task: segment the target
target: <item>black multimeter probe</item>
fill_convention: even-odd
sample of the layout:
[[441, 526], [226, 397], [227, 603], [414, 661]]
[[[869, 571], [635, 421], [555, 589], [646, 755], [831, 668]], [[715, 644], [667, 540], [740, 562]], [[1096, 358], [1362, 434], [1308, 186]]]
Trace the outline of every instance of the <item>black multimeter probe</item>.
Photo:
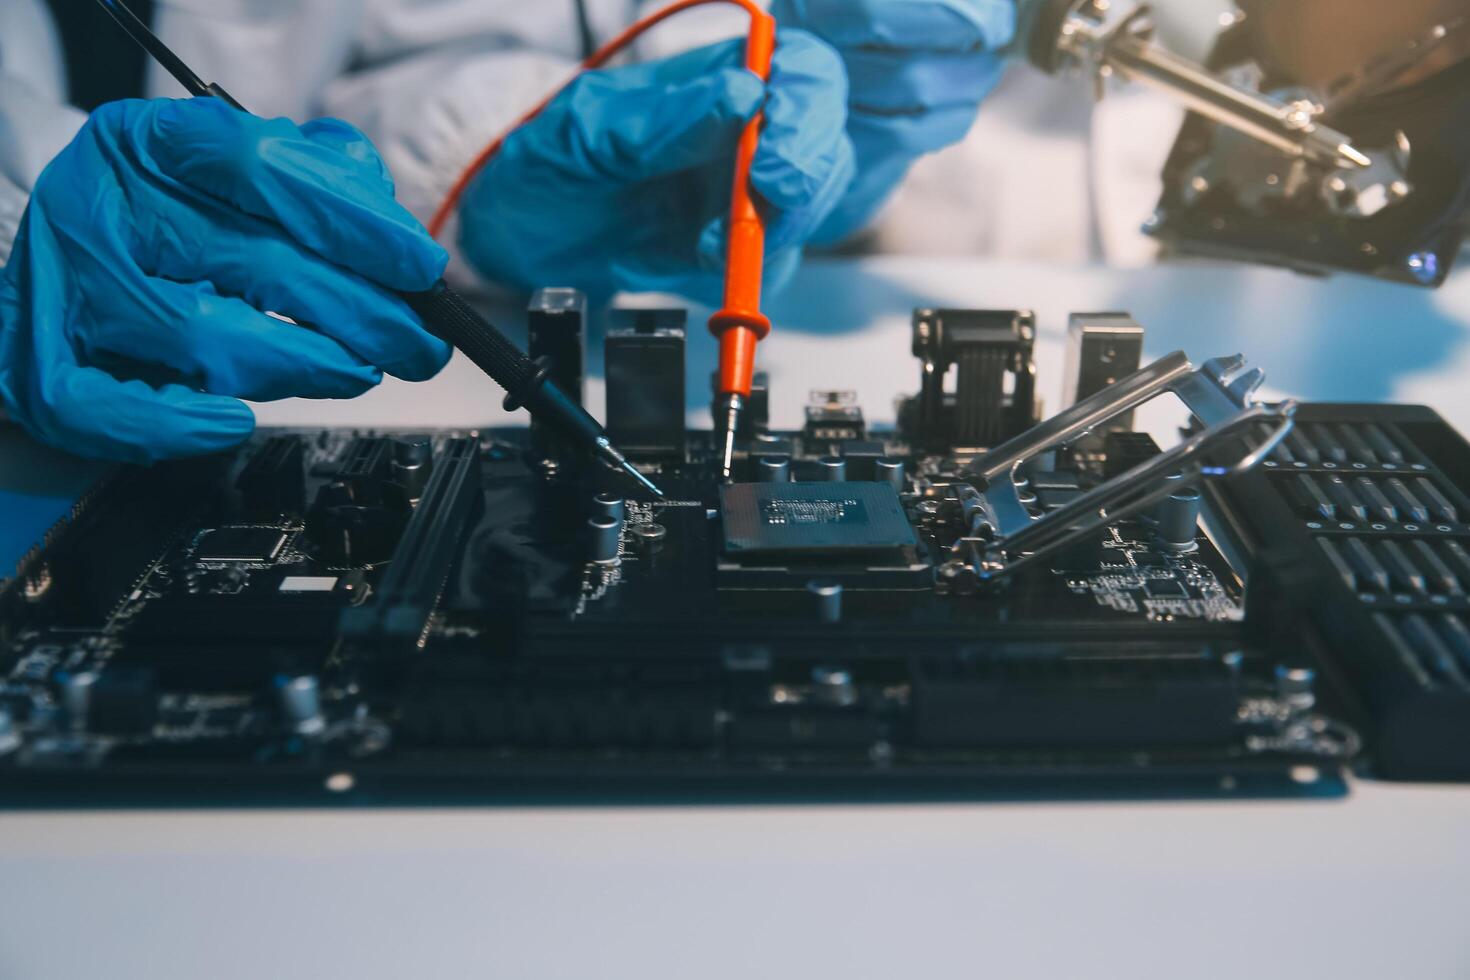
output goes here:
[[[657, 498], [664, 494], [611, 444], [602, 426], [548, 378], [550, 364], [530, 359], [441, 279], [426, 292], [400, 294], [422, 319], [426, 328], [458, 349], [507, 392], [505, 406], [509, 411], [524, 406], [533, 417], [550, 425], [608, 465], [632, 479]], [[216, 98], [241, 111], [247, 111], [218, 84], [204, 82], [119, 0], [98, 0], [123, 30], [176, 79], [192, 96]]]

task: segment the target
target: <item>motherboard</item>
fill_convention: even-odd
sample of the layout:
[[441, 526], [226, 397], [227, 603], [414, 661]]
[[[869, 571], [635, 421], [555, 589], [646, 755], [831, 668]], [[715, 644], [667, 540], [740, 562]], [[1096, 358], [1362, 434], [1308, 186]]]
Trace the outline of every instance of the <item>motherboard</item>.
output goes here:
[[[265, 430], [230, 454], [110, 471], [0, 586], [0, 781], [9, 799], [92, 801], [434, 802], [551, 797], [639, 799], [1122, 794], [1340, 793], [1348, 769], [1383, 778], [1470, 777], [1470, 499], [1470, 446], [1426, 408], [1257, 403], [1260, 372], [1234, 357], [1193, 364], [1180, 353], [1142, 365], [1143, 328], [1119, 312], [1073, 316], [1063, 410], [1043, 420], [1036, 400], [1035, 319], [1028, 311], [916, 310], [912, 335], [919, 389], [890, 431], [869, 426], [855, 394], [815, 391], [800, 430], [770, 428], [766, 381], [758, 380], [738, 443], [734, 481], [723, 481], [713, 434], [687, 428], [683, 311], [619, 310], [605, 339], [608, 432], [667, 496], [649, 501], [539, 428], [465, 431]], [[530, 341], [566, 391], [582, 391], [586, 306], [572, 291], [544, 290], [531, 303]], [[1133, 409], [1158, 394], [1177, 395], [1191, 419], [1168, 448], [1133, 427]]]

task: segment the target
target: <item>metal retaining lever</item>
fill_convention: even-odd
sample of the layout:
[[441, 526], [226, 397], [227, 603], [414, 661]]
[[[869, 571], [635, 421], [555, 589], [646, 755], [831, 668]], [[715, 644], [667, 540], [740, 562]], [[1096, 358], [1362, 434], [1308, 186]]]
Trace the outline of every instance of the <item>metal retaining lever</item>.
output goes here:
[[[1215, 358], [1195, 370], [1183, 352], [1174, 352], [1091, 396], [977, 459], [965, 474], [984, 496], [989, 536], [960, 538], [954, 548], [983, 584], [1005, 578], [1033, 562], [1092, 534], [1101, 528], [1144, 511], [1182, 486], [1250, 471], [1270, 455], [1294, 427], [1295, 401], [1267, 404], [1253, 399], [1265, 376], [1261, 370], [1248, 368], [1243, 357]], [[1039, 454], [1068, 445], [1111, 420], [1167, 392], [1177, 395], [1203, 427], [1173, 448], [1089, 490], [1061, 508], [1038, 517], [1022, 502], [1015, 475], [1023, 463]]]

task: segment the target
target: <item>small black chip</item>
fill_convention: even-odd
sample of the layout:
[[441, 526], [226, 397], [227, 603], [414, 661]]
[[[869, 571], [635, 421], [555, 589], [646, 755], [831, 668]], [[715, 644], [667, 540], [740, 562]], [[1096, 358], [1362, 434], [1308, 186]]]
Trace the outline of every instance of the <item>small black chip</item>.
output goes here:
[[816, 556], [831, 553], [887, 551], [916, 545], [918, 539], [891, 484], [874, 482], [817, 482], [809, 483], [760, 483], [727, 485], [721, 488], [721, 509], [724, 525], [724, 548], [730, 555], [785, 554]]
[[1188, 598], [1189, 594], [1188, 590], [1184, 584], [1176, 579], [1157, 579], [1145, 581], [1144, 590], [1147, 596], [1153, 598]]
[[269, 563], [279, 555], [287, 540], [287, 533], [277, 528], [245, 526], [227, 526], [208, 531], [201, 538], [195, 548], [193, 556], [196, 561], [221, 561]]

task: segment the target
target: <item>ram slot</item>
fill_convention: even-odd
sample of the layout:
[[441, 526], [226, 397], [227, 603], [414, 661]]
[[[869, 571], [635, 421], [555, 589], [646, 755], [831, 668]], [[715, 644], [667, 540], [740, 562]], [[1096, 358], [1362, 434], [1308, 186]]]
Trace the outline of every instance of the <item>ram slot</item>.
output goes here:
[[341, 638], [360, 648], [376, 648], [384, 652], [407, 651], [424, 645], [431, 615], [443, 593], [451, 569], [464, 540], [466, 527], [482, 501], [477, 439], [458, 438], [451, 441], [436, 460], [434, 472], [404, 532], [385, 575], [367, 604], [344, 611], [340, 623]]

